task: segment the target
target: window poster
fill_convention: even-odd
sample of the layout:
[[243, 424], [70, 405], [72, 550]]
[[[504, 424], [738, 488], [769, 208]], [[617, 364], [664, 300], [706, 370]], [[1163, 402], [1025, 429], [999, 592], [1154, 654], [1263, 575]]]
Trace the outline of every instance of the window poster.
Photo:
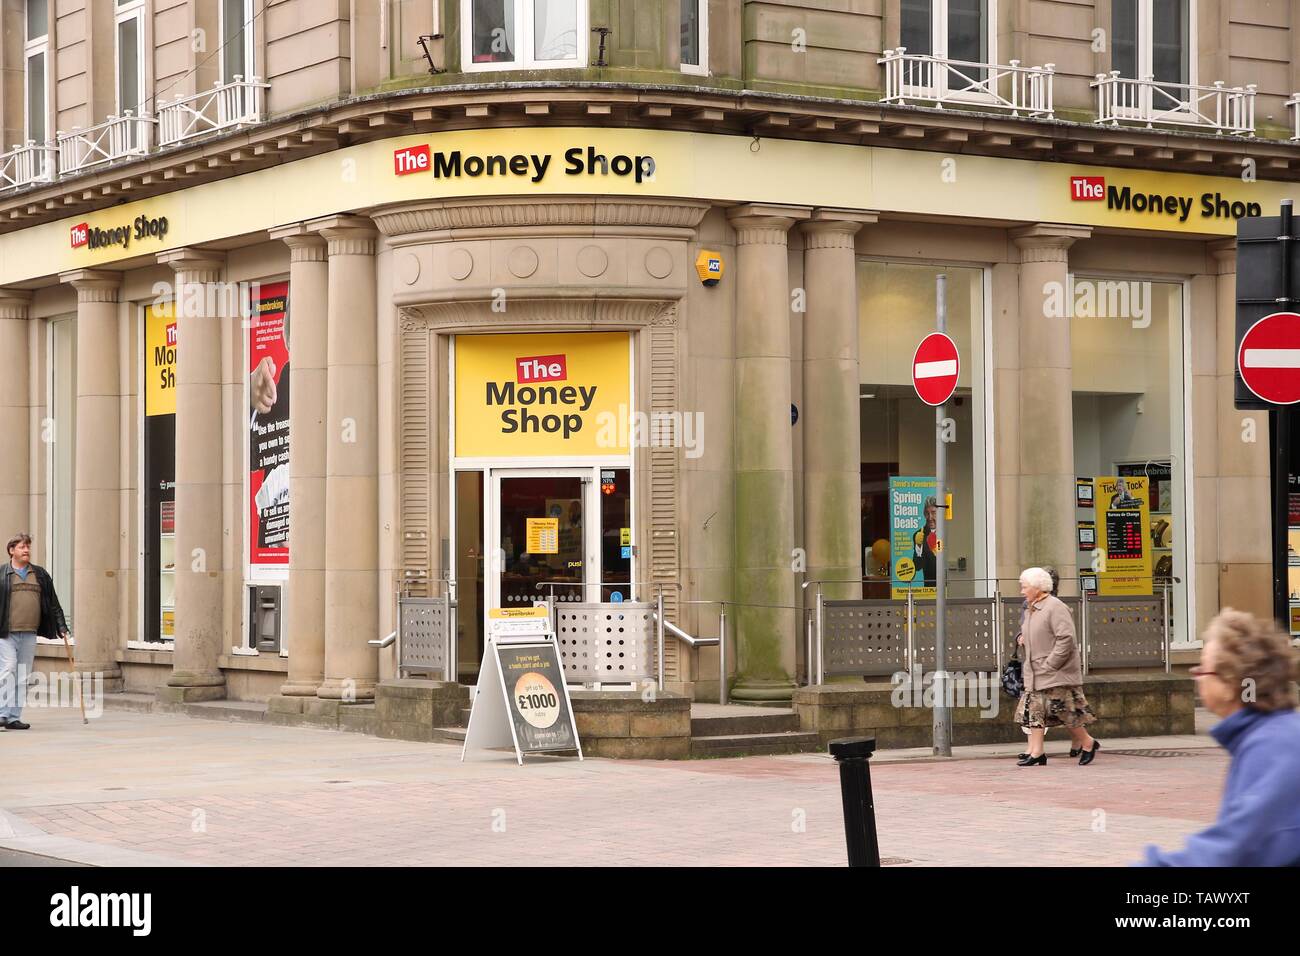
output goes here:
[[934, 599], [936, 594], [937, 564], [942, 547], [937, 538], [937, 480], [933, 477], [890, 477], [889, 485], [891, 596], [895, 599], [906, 598], [909, 590], [918, 599]]
[[1152, 556], [1149, 499], [1149, 479], [1144, 476], [1117, 476], [1095, 478], [1095, 494], [1099, 543], [1105, 561], [1098, 569], [1098, 593], [1102, 595], [1148, 595], [1152, 593]]
[[144, 556], [145, 562], [143, 638], [148, 642], [166, 642], [174, 638], [175, 530], [175, 451], [177, 364], [178, 335], [174, 307], [168, 303], [146, 307], [144, 317], [144, 429]]
[[249, 494], [250, 566], [287, 566], [289, 562], [290, 367], [289, 338], [288, 283], [280, 282], [253, 287], [250, 319], [247, 324], [249, 375]]

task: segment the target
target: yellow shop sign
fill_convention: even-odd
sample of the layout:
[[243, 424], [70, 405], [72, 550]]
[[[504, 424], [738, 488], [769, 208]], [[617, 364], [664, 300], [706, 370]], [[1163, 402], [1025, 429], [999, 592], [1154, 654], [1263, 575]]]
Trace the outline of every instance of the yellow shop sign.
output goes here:
[[627, 430], [610, 427], [630, 406], [630, 338], [628, 333], [600, 333], [489, 335], [457, 336], [455, 343], [455, 444], [457, 457], [579, 456], [620, 455], [628, 453]]

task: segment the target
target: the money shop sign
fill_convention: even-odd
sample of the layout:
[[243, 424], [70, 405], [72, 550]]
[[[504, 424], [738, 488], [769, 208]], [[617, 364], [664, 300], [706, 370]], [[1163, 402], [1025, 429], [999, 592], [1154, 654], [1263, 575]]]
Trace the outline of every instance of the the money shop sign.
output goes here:
[[630, 402], [630, 335], [622, 333], [533, 334], [458, 336], [455, 342], [456, 406], [455, 431], [456, 456], [463, 457], [627, 455], [627, 432], [600, 426], [627, 414]]

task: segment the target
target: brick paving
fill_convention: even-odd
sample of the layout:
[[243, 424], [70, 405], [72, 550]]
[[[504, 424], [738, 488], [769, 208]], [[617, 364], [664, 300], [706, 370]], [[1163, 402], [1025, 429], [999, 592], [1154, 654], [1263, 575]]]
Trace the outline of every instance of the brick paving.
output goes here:
[[[0, 848], [94, 863], [338, 866], [556, 864], [723, 865], [842, 865], [844, 848], [837, 769], [830, 757], [816, 754], [670, 762], [540, 759], [520, 768], [506, 754], [480, 754], [461, 764], [459, 747], [394, 741], [326, 731], [109, 711], [86, 727], [69, 710], [32, 713], [32, 731], [0, 735]], [[1227, 760], [1222, 752], [1204, 746], [1170, 757], [1101, 754], [1089, 769], [1061, 757], [1042, 768], [1018, 768], [1009, 758], [892, 762], [885, 753], [872, 772], [882, 855], [917, 865], [1125, 865], [1150, 841], [1173, 848], [1214, 817]]]

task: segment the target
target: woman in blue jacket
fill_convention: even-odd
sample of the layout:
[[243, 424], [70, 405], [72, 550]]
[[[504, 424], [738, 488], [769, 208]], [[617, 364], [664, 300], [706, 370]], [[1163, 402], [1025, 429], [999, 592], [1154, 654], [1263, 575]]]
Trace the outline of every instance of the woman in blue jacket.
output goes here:
[[1205, 633], [1200, 666], [1191, 670], [1204, 706], [1223, 719], [1210, 732], [1232, 755], [1218, 817], [1211, 827], [1190, 837], [1183, 851], [1167, 852], [1148, 846], [1145, 866], [1300, 866], [1300, 715], [1294, 708], [1295, 657], [1288, 638], [1271, 625], [1247, 613], [1226, 609], [1209, 624]]

